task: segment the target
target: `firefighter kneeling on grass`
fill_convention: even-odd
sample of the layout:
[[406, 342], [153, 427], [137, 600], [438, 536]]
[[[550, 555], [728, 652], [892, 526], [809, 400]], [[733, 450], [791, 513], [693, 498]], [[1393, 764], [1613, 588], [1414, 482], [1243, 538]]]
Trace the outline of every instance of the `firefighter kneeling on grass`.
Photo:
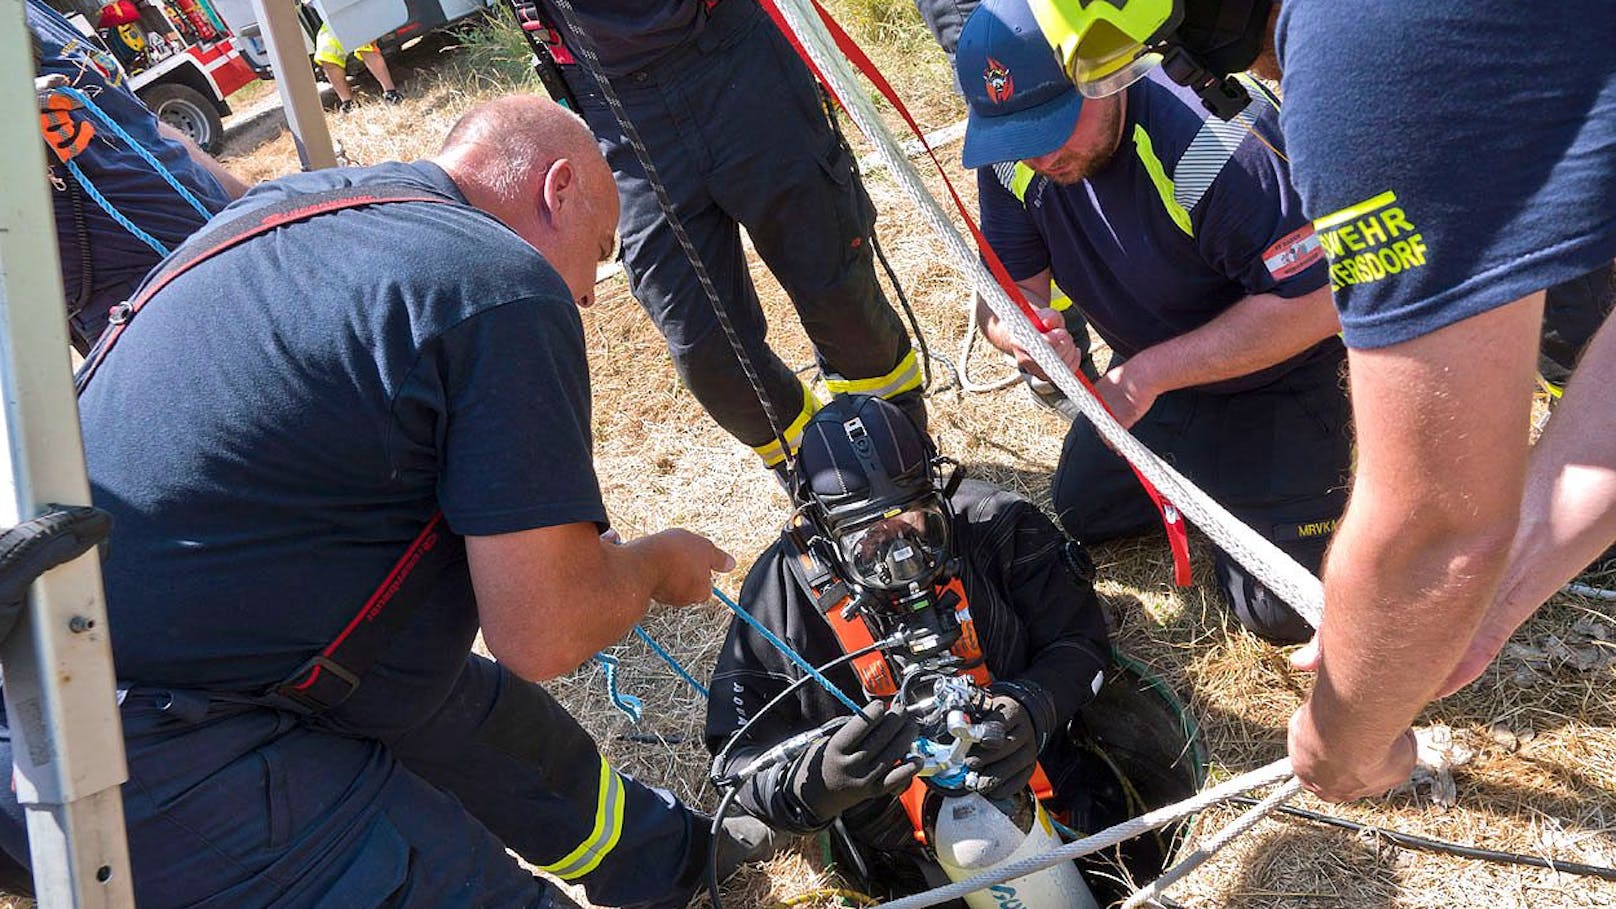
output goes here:
[[[748, 624], [732, 625], [713, 675], [706, 734], [718, 777], [739, 777], [738, 806], [779, 829], [802, 833], [830, 827], [842, 870], [883, 895], [908, 893], [983, 869], [1006, 857], [950, 848], [962, 823], [1028, 855], [1055, 844], [1049, 826], [1025, 794], [1030, 785], [1075, 828], [1092, 829], [1114, 817], [1122, 785], [1100, 756], [1084, 720], [1111, 666], [1107, 631], [1091, 581], [1092, 562], [1028, 500], [983, 482], [944, 477], [931, 441], [897, 407], [877, 397], [854, 395], [837, 398], [809, 420], [791, 479], [798, 507], [780, 539], [751, 569], [741, 593], [743, 608], [807, 659], [841, 689], [868, 703], [856, 717], [811, 681], [782, 696], [804, 674]], [[794, 758], [748, 775], [764, 751], [840, 717], [846, 720]], [[1068, 890], [1086, 894], [1073, 865], [1056, 868]], [[1069, 895], [1060, 909], [1094, 904]], [[870, 644], [884, 641], [891, 646], [861, 655]]]

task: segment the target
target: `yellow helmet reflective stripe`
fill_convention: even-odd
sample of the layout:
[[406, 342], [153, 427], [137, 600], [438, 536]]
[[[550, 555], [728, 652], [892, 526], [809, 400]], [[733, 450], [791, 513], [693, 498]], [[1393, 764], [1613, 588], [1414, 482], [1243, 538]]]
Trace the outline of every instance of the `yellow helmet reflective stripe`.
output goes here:
[[1042, 31], [1068, 75], [1085, 95], [1108, 94], [1125, 87], [1148, 71], [1154, 61], [1142, 61], [1150, 46], [1163, 39], [1178, 26], [1183, 16], [1182, 0], [1029, 0], [1029, 5]]

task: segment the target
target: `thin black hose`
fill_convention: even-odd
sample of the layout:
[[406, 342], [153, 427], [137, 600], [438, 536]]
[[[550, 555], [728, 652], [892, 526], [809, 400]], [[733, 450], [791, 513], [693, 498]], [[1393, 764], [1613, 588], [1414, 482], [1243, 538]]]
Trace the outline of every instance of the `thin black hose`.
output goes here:
[[[743, 726], [730, 736], [715, 758], [710, 773], [713, 783], [724, 792], [715, 811], [710, 831], [710, 843], [706, 879], [712, 909], [722, 909], [718, 876], [718, 845], [722, 830], [722, 823], [739, 791], [740, 785], [727, 785], [721, 771], [734, 747], [752, 728], [759, 719], [809, 682], [815, 680], [812, 675], [804, 675], [779, 693], [755, 713]], [[884, 639], [845, 654], [816, 667], [816, 671], [822, 674], [829, 669], [891, 645], [892, 641]]]
[[[872, 224], [870, 238], [871, 245], [905, 314], [921, 355], [923, 374], [922, 392], [930, 389], [933, 381], [932, 360], [928, 344], [905, 292], [879, 241], [878, 233]], [[853, 179], [862, 187], [863, 178], [850, 145], [846, 138], [835, 110], [836, 102], [826, 87], [821, 84], [820, 89], [822, 106], [832, 130], [840, 145], [852, 163], [851, 169]]]
[[[726, 776], [722, 772], [735, 745], [748, 734], [758, 720], [813, 679], [811, 675], [803, 675], [769, 701], [728, 739], [715, 758], [712, 765], [710, 775], [715, 785], [722, 786]], [[884, 639], [842, 655], [815, 668], [821, 674], [830, 669], [888, 646], [891, 642]]]
[[923, 391], [930, 390], [933, 382], [932, 358], [927, 341], [905, 292], [879, 241], [877, 232], [872, 230], [870, 240], [876, 256], [883, 268], [908, 321], [921, 355], [923, 374]]
[[731, 805], [739, 790], [738, 786], [726, 790], [719, 803], [715, 812], [710, 830], [709, 851], [706, 875], [707, 888], [712, 909], [723, 909], [719, 890], [718, 869], [718, 845], [722, 823]]
[[[1520, 854], [1469, 846], [1362, 824], [1342, 818], [1291, 806], [1282, 806], [1276, 809], [1279, 813], [1318, 824], [1358, 833], [1366, 832], [1404, 848], [1447, 854], [1479, 861], [1527, 866], [1580, 876], [1594, 877], [1616, 882], [1616, 868], [1558, 861]], [[1241, 797], [1228, 800], [1235, 804], [1254, 805], [1257, 800]]]

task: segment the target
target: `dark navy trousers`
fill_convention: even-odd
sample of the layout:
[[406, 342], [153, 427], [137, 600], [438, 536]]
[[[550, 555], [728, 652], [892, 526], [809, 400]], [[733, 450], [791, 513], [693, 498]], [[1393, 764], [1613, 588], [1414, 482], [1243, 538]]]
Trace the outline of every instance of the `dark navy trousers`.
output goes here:
[[[146, 687], [125, 691], [121, 708], [131, 777], [123, 788], [137, 902], [143, 907], [364, 909], [434, 907], [575, 907], [570, 899], [507, 855], [507, 846], [535, 866], [584, 884], [593, 903], [665, 909], [683, 906], [699, 884], [708, 846], [704, 824], [671, 797], [610, 771], [586, 732], [539, 686], [519, 679], [485, 658], [470, 656], [431, 709], [391, 711], [418, 720], [406, 728], [383, 729], [354, 708], [388, 695], [381, 683], [324, 717], [311, 719], [217, 695]], [[0, 794], [0, 848], [26, 866], [27, 844], [21, 808], [8, 788]], [[11, 764], [9, 733], [0, 738], [0, 761]]]
[[[1319, 355], [1264, 387], [1228, 395], [1188, 389], [1163, 394], [1132, 429], [1135, 436], [1231, 512], [1311, 571], [1318, 572], [1347, 498], [1351, 461], [1351, 413], [1343, 382], [1344, 351], [1336, 344], [1328, 355]], [[1068, 433], [1052, 485], [1053, 504], [1062, 525], [1079, 542], [1092, 543], [1148, 532], [1160, 526], [1160, 516], [1125, 462], [1106, 445], [1086, 420], [1077, 420]], [[1267, 638], [1285, 642], [1307, 641], [1313, 631], [1305, 621], [1220, 550], [1214, 553], [1214, 574], [1228, 604], [1242, 624]]]
[[[721, 0], [697, 36], [644, 69], [611, 79], [732, 321], [793, 446], [801, 425], [817, 406], [797, 376], [767, 345], [767, 323], [747, 267], [741, 227], [795, 306], [832, 393], [863, 392], [888, 397], [925, 425], [919, 373], [904, 325], [877, 284], [871, 245], [876, 212], [855, 171], [850, 153], [830, 125], [812, 76], [754, 0]], [[637, 158], [591, 76], [574, 65], [563, 71], [616, 176], [622, 202], [623, 261], [633, 293], [663, 334], [681, 378], [720, 425], [773, 464], [781, 458], [771, 427]]]

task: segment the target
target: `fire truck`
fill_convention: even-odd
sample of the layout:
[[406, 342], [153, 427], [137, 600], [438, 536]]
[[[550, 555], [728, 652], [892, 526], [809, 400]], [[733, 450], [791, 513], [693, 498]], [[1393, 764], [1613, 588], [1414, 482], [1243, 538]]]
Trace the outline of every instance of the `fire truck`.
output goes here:
[[217, 152], [223, 140], [222, 118], [231, 112], [226, 97], [259, 78], [255, 68], [209, 0], [50, 0], [51, 4], [86, 35], [101, 42], [123, 66], [137, 95], [164, 121], [185, 134], [207, 152]]

